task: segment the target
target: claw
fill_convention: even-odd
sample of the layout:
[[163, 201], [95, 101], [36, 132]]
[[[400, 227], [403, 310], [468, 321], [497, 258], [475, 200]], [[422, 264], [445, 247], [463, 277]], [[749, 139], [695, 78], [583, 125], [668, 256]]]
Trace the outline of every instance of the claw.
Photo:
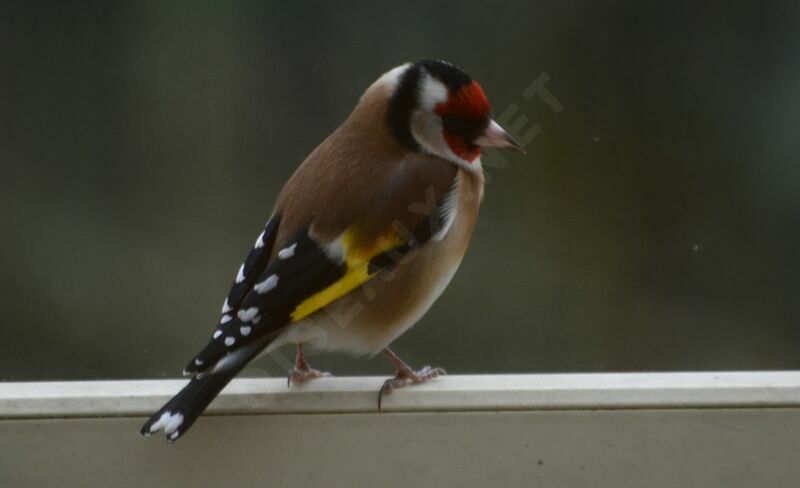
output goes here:
[[301, 384], [309, 380], [324, 377], [328, 377], [332, 376], [330, 373], [321, 371], [311, 368], [305, 358], [302, 347], [302, 344], [298, 344], [295, 365], [287, 374], [287, 388], [291, 387], [292, 384]]
[[378, 400], [378, 411], [381, 411], [383, 397], [392, 393], [395, 389], [412, 384], [420, 384], [447, 374], [443, 368], [427, 366], [416, 372], [412, 370], [395, 355], [387, 349], [385, 352], [391, 361], [397, 366], [396, 377], [386, 380], [379, 391]]
[[310, 380], [323, 377], [332, 377], [330, 373], [310, 368], [304, 369], [292, 368], [287, 375], [287, 388], [293, 384], [298, 385]]

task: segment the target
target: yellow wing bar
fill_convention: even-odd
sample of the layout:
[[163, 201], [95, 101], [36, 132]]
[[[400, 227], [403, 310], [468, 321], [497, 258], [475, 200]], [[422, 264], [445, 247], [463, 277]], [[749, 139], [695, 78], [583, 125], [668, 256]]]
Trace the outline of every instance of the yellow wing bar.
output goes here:
[[291, 322], [297, 322], [321, 309], [369, 281], [378, 274], [379, 271], [369, 272], [369, 263], [372, 258], [386, 251], [403, 243], [402, 237], [393, 229], [372, 240], [364, 239], [355, 229], [348, 229], [341, 238], [341, 242], [344, 252], [345, 263], [347, 270], [341, 278], [332, 284], [301, 302], [291, 314]]

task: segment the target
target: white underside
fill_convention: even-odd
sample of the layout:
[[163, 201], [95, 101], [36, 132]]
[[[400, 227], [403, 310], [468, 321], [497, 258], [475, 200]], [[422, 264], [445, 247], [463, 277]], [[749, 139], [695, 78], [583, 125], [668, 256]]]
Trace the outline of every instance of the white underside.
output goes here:
[[[438, 278], [429, 284], [430, 288], [423, 297], [407, 308], [401, 316], [386, 320], [391, 323], [373, 324], [360, 318], [356, 312], [363, 306], [369, 306], [367, 297], [368, 293], [358, 290], [351, 293], [356, 297], [351, 300], [345, 299], [335, 302], [322, 310], [303, 320], [291, 325], [265, 349], [266, 354], [288, 343], [301, 343], [316, 350], [328, 352], [342, 352], [357, 356], [375, 355], [380, 352], [411, 327], [425, 314], [448, 286], [459, 266], [460, 262], [455, 262], [438, 273]], [[364, 330], [381, 332], [377, 334], [364, 334]], [[381, 293], [379, 288], [375, 293]]]

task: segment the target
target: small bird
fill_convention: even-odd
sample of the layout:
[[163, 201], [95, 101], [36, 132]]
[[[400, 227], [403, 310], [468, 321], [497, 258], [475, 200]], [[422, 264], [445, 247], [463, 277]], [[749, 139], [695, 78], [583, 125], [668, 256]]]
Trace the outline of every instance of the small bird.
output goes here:
[[181, 437], [231, 379], [256, 357], [289, 343], [296, 344], [296, 362], [288, 376], [289, 386], [329, 374], [311, 368], [304, 356], [303, 346], [364, 356], [383, 352], [396, 369], [396, 375], [384, 383], [377, 400], [401, 386], [421, 383], [445, 374], [442, 369], [427, 366], [416, 372], [387, 347], [425, 314], [452, 279], [465, 253], [474, 228], [483, 194], [484, 178], [480, 159], [481, 147], [523, 149], [491, 116], [491, 107], [480, 85], [461, 69], [444, 61], [428, 59], [402, 65], [385, 73], [367, 89], [349, 117], [305, 159], [280, 192], [271, 215], [236, 274], [209, 343], [185, 366], [184, 374], [192, 380], [145, 423], [140, 432], [147, 436], [163, 430], [170, 443]]

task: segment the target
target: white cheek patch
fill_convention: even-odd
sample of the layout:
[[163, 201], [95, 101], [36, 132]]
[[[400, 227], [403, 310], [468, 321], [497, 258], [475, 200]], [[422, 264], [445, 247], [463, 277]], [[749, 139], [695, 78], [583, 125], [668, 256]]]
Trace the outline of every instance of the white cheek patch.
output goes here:
[[454, 153], [444, 138], [441, 118], [435, 112], [436, 105], [447, 101], [449, 92], [446, 86], [436, 79], [427, 74], [421, 79], [418, 108], [411, 115], [410, 126], [413, 137], [420, 145], [425, 152], [442, 158], [457, 164], [461, 168], [473, 172], [482, 170], [478, 159], [471, 162], [463, 159]]
[[455, 156], [450, 149], [443, 137], [441, 122], [439, 118], [432, 113], [424, 110], [417, 109], [411, 116], [411, 131], [414, 138], [422, 147], [425, 152], [450, 160]]
[[426, 111], [433, 112], [437, 104], [446, 102], [448, 97], [448, 90], [444, 84], [432, 77], [425, 75], [421, 84], [419, 106]]
[[419, 106], [412, 114], [410, 124], [412, 134], [415, 139], [422, 147], [424, 151], [429, 153], [460, 164], [463, 162], [452, 151], [444, 139], [441, 118], [434, 113], [436, 105], [446, 102], [448, 95], [448, 91], [445, 85], [432, 77], [425, 75], [421, 83]]

